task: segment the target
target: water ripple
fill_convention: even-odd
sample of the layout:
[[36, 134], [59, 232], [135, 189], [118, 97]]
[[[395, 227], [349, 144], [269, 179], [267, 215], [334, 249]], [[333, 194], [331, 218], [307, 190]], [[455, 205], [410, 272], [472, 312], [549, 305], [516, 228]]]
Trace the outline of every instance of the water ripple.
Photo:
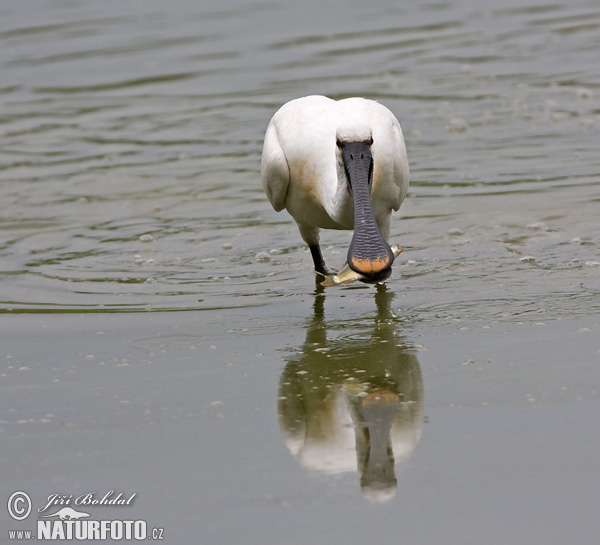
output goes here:
[[[405, 130], [412, 172], [410, 195], [392, 229], [392, 238], [406, 247], [390, 282], [406, 295], [403, 312], [417, 320], [467, 319], [471, 313], [500, 320], [502, 315], [532, 317], [541, 297], [552, 297], [539, 313], [596, 313], [597, 279], [600, 243], [597, 139], [600, 105], [597, 53], [600, 12], [589, 6], [562, 3], [463, 9], [450, 3], [398, 6], [383, 2], [314, 17], [305, 9], [238, 1], [214, 9], [191, 1], [139, 11], [123, 3], [110, 2], [111, 17], [103, 6], [49, 8], [40, 3], [3, 6], [0, 59], [2, 70], [0, 136], [0, 247], [1, 269], [0, 312], [150, 312], [263, 306], [314, 287], [310, 259], [290, 218], [271, 211], [260, 187], [259, 174], [262, 137], [270, 116], [287, 99], [319, 92], [338, 98], [359, 94], [382, 101], [398, 115]], [[323, 233], [327, 262], [342, 265], [349, 233]], [[362, 297], [369, 289], [338, 289], [339, 297]], [[253, 259], [261, 252], [270, 257], [263, 264]]]

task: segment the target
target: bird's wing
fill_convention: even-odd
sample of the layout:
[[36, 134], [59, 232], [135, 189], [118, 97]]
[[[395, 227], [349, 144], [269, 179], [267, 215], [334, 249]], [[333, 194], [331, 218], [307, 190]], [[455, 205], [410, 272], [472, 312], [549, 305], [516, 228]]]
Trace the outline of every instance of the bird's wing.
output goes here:
[[396, 153], [393, 154], [393, 159], [394, 163], [393, 167], [394, 173], [394, 181], [399, 190], [399, 197], [393, 208], [397, 211], [404, 199], [408, 190], [409, 182], [409, 167], [404, 138], [398, 121], [394, 117], [393, 127], [393, 131], [396, 141]]
[[263, 187], [271, 204], [276, 211], [281, 211], [285, 206], [285, 199], [288, 187], [290, 176], [289, 167], [283, 150], [280, 144], [275, 126], [272, 122], [268, 127], [266, 132], [263, 149], [261, 163], [261, 174]]

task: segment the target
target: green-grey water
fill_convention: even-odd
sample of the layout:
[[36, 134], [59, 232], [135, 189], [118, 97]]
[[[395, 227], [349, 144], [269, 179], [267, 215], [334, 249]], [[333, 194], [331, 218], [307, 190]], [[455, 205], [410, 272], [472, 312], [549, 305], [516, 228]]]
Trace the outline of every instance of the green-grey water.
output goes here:
[[[1, 531], [36, 528], [39, 509], [51, 494], [137, 493], [131, 506], [88, 506], [91, 519], [142, 519], [163, 531], [167, 543], [357, 543], [392, 539], [408, 543], [593, 543], [600, 529], [597, 518], [600, 375], [600, 158], [597, 145], [600, 126], [600, 8], [596, 1], [459, 2], [323, 4], [311, 1], [292, 5], [235, 0], [212, 4], [197, 2], [56, 2], [4, 2], [0, 7], [0, 429], [4, 504], [15, 490], [30, 494], [33, 513], [21, 522], [0, 509]], [[288, 214], [273, 212], [261, 189], [259, 168], [263, 135], [270, 117], [286, 100], [310, 94], [369, 97], [388, 105], [403, 125], [411, 169], [410, 193], [392, 223], [391, 241], [404, 247], [384, 288], [357, 284], [344, 288], [316, 288], [310, 256]], [[342, 266], [351, 233], [323, 232], [324, 257], [332, 267]]]

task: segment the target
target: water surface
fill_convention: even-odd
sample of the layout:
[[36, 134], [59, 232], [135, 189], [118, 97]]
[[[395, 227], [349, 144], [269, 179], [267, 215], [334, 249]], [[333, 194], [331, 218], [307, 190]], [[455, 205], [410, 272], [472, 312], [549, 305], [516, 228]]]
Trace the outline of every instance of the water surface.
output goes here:
[[[0, 7], [0, 319], [3, 335], [0, 433], [4, 447], [3, 495], [25, 489], [37, 507], [52, 493], [72, 494], [113, 489], [138, 494], [127, 515], [164, 528], [169, 542], [179, 543], [194, 535], [198, 542], [346, 543], [400, 536], [409, 543], [590, 543], [599, 530], [596, 513], [598, 430], [600, 275], [600, 162], [597, 145], [600, 122], [600, 9], [596, 2], [506, 2], [350, 3], [341, 8], [311, 1], [291, 6], [239, 0], [210, 5], [182, 0], [174, 3], [10, 2]], [[273, 212], [260, 187], [259, 165], [263, 133], [272, 114], [286, 101], [310, 93], [339, 98], [358, 95], [381, 101], [397, 115], [405, 132], [411, 168], [410, 194], [392, 223], [391, 241], [405, 248], [385, 289], [360, 285], [324, 290], [315, 288], [310, 256], [288, 214]], [[351, 233], [327, 232], [322, 237], [326, 260], [335, 268], [343, 263]], [[17, 523], [1, 512], [2, 528], [33, 528], [36, 517]], [[122, 517], [124, 508], [97, 508], [91, 516]]]

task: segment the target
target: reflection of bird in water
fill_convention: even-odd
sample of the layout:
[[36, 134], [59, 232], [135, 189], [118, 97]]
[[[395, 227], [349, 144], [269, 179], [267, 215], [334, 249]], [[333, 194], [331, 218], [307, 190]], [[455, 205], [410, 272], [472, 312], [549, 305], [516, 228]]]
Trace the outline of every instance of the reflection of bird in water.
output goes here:
[[327, 340], [328, 331], [323, 316], [324, 293], [318, 288], [315, 298], [314, 315], [308, 328], [306, 341], [296, 356], [290, 358], [281, 376], [278, 407], [281, 430], [286, 444], [294, 456], [307, 468], [331, 474], [359, 470], [363, 494], [371, 500], [382, 501], [394, 497], [396, 486], [395, 465], [409, 456], [419, 441], [422, 433], [424, 418], [423, 383], [418, 361], [413, 353], [404, 347], [391, 318], [390, 305], [393, 294], [379, 285], [376, 297], [378, 312], [372, 329], [355, 328], [356, 335], [348, 335], [351, 325], [343, 324], [340, 330], [333, 325], [328, 334], [335, 339]]

